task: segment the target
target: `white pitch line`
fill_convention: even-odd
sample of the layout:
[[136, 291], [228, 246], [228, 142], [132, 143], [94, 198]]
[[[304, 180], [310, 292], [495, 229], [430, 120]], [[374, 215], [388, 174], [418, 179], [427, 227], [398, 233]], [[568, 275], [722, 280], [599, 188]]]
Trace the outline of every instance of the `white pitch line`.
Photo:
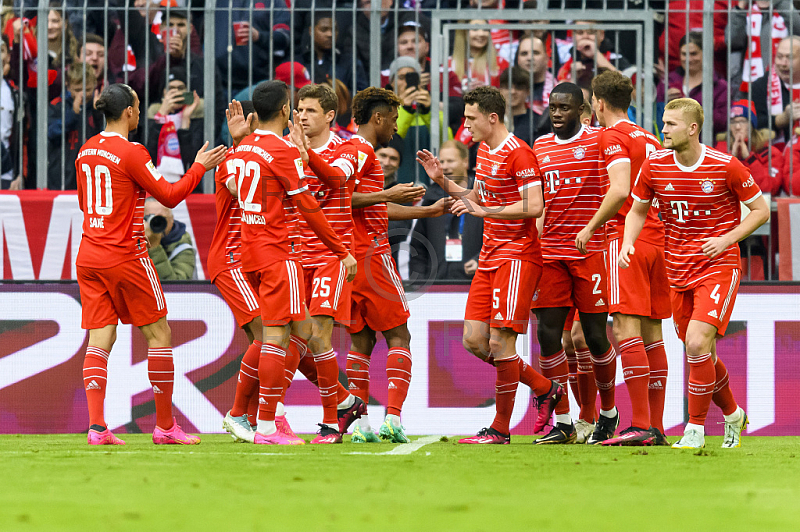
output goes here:
[[441, 436], [425, 436], [427, 437], [422, 437], [409, 444], [401, 445], [389, 451], [377, 454], [386, 455], [406, 455], [411, 454], [429, 444], [440, 440]]

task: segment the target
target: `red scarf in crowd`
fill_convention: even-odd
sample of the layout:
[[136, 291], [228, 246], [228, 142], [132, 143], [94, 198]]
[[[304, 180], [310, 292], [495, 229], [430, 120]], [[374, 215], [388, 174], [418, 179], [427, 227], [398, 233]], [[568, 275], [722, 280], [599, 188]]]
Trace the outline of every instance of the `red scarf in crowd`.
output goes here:
[[[749, 45], [746, 51], [743, 67], [742, 81], [740, 88], [741, 92], [747, 92], [749, 83], [763, 76], [766, 72], [761, 47], [761, 33], [764, 14], [754, 1], [747, 18], [747, 25], [749, 36]], [[784, 19], [778, 12], [773, 12], [771, 24], [772, 58], [774, 58], [779, 42], [789, 34]], [[777, 93], [780, 95], [780, 87]]]

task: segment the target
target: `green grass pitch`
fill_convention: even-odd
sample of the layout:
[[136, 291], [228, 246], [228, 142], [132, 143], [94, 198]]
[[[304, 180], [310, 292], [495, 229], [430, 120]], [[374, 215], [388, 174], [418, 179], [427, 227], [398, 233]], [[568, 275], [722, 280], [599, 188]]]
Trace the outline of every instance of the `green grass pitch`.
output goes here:
[[681, 530], [768, 531], [800, 530], [800, 437], [744, 437], [742, 449], [722, 450], [720, 437], [707, 437], [707, 448], [700, 452], [662, 448], [597, 448], [577, 445], [542, 447], [531, 446], [532, 437], [515, 436], [511, 446], [462, 446], [434, 437], [413, 438], [412, 445], [352, 444], [282, 448], [233, 443], [229, 435], [206, 435], [197, 447], [153, 446], [148, 435], [123, 435], [129, 444], [123, 447], [88, 447], [84, 435], [0, 435], [0, 531], [54, 530], [264, 531], [283, 530], [312, 531], [527, 531]]

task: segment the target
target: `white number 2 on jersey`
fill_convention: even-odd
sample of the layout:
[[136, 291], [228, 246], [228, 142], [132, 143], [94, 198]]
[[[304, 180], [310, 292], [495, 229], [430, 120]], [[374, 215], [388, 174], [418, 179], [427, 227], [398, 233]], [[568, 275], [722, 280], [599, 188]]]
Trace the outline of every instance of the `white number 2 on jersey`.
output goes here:
[[[240, 159], [232, 159], [227, 161], [227, 167], [229, 175], [235, 175], [239, 197], [240, 206], [243, 210], [253, 212], [261, 212], [261, 203], [253, 203], [253, 199], [260, 180], [260, 167], [257, 162], [252, 161], [246, 162]], [[242, 200], [243, 186], [245, 177], [252, 177], [252, 181], [246, 196]]]
[[[111, 176], [110, 170], [104, 165], [96, 165], [92, 173], [92, 168], [87, 164], [82, 164], [81, 168], [85, 175], [87, 181], [86, 198], [87, 214], [96, 214], [101, 216], [110, 215], [113, 209], [113, 202]], [[94, 210], [92, 205], [93, 201], [93, 193], [95, 201]]]

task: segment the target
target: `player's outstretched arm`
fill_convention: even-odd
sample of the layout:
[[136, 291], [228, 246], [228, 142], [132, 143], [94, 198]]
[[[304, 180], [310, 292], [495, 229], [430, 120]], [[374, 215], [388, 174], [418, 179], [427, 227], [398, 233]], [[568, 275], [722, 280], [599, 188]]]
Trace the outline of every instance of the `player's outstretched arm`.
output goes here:
[[308, 162], [309, 166], [316, 176], [330, 188], [337, 189], [346, 185], [347, 181], [353, 173], [351, 165], [347, 172], [340, 166], [332, 166], [325, 161], [321, 156], [312, 150], [308, 151]]
[[389, 220], [405, 220], [423, 218], [430, 218], [437, 217], [449, 212], [454, 202], [453, 198], [449, 197], [440, 199], [433, 204], [425, 206], [409, 206], [397, 204], [391, 202], [387, 203], [388, 213]]
[[532, 218], [539, 218], [543, 214], [544, 204], [541, 185], [542, 184], [538, 183], [527, 187], [522, 191], [522, 199], [512, 204], [498, 207], [490, 207], [482, 206], [467, 197], [463, 197], [455, 202], [451, 210], [454, 214], [459, 215], [467, 213], [477, 217], [497, 219], [514, 220]]
[[719, 237], [713, 237], [705, 238], [701, 248], [704, 254], [710, 258], [715, 258], [731, 246], [749, 236], [757, 229], [769, 220], [770, 216], [770, 207], [763, 195], [759, 195], [747, 205], [750, 211], [741, 222], [738, 226], [726, 234]]
[[578, 233], [575, 243], [578, 250], [583, 254], [587, 253], [587, 244], [597, 230], [617, 214], [630, 194], [630, 176], [631, 166], [629, 162], [619, 162], [608, 169], [610, 187], [598, 210], [587, 225]]
[[425, 194], [425, 187], [412, 184], [413, 183], [402, 183], [379, 192], [367, 193], [354, 192], [352, 199], [352, 208], [362, 208], [367, 207], [381, 203], [395, 203], [399, 204], [406, 203], [415, 202], [421, 199]]
[[638, 237], [644, 225], [651, 201], [643, 201], [635, 199], [631, 208], [626, 217], [623, 239], [618, 260], [619, 267], [625, 269], [630, 265], [630, 256], [635, 253], [634, 243]]
[[477, 201], [477, 197], [473, 194], [471, 194], [472, 190], [462, 187], [451, 180], [444, 175], [441, 163], [429, 150], [421, 150], [417, 152], [417, 162], [423, 166], [428, 176], [444, 190], [449, 195], [455, 199], [459, 199], [466, 196], [473, 201]]

